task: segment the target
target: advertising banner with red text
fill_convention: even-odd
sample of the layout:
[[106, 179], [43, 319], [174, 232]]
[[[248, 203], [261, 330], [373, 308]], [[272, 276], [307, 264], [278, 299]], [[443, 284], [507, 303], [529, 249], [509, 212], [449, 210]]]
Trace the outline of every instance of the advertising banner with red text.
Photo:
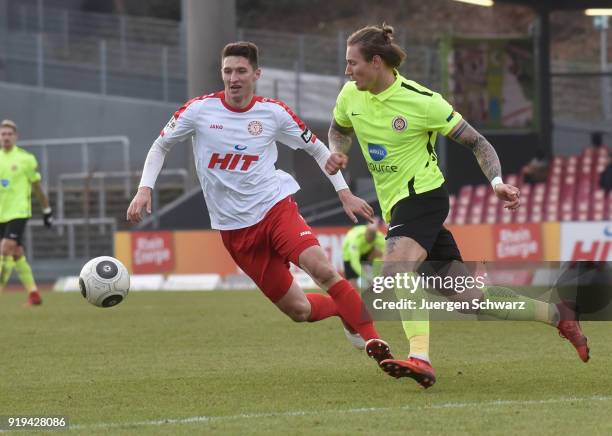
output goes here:
[[493, 226], [493, 238], [495, 253], [495, 260], [523, 261], [524, 260], [537, 261], [542, 260], [543, 252], [541, 232], [541, 224], [529, 223], [524, 224], [502, 224]]
[[612, 261], [612, 223], [608, 222], [573, 222], [561, 223], [561, 260], [568, 261]]
[[173, 272], [175, 260], [174, 251], [174, 236], [172, 231], [158, 231], [154, 232], [131, 232], [131, 263], [133, 273], [140, 274], [162, 273]]

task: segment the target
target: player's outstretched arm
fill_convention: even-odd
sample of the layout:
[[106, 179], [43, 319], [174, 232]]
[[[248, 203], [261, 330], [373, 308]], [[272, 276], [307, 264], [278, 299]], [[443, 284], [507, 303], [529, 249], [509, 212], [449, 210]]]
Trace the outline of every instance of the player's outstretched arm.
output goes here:
[[471, 126], [467, 121], [461, 120], [453, 129], [450, 133], [449, 137], [460, 144], [464, 145], [472, 151], [478, 162], [483, 172], [492, 185], [497, 197], [505, 202], [505, 208], [511, 210], [517, 209], [520, 205], [520, 193], [519, 189], [511, 185], [503, 183], [501, 176], [501, 165], [497, 154], [495, 150], [488, 140]]
[[331, 154], [326, 163], [325, 170], [331, 175], [336, 174], [340, 169], [345, 169], [348, 163], [348, 153], [352, 144], [352, 139], [353, 127], [342, 127], [333, 119], [328, 134], [328, 141]]
[[151, 207], [151, 194], [157, 178], [162, 168], [167, 153], [169, 149], [163, 146], [163, 142], [160, 136], [153, 144], [147, 155], [144, 165], [140, 184], [138, 190], [128, 208], [126, 218], [130, 223], [137, 223], [141, 221], [144, 213], [150, 214], [152, 210]]
[[327, 164], [331, 156], [330, 150], [318, 138], [313, 141], [309, 141], [302, 147], [317, 163], [323, 172], [333, 185], [336, 191], [346, 213], [354, 223], [358, 222], [356, 215], [361, 216], [371, 223], [373, 219], [374, 211], [366, 201], [352, 194], [345, 181], [341, 172], [337, 171], [331, 174], [327, 171]]
[[147, 214], [151, 214], [151, 196], [152, 188], [145, 186], [140, 186], [136, 194], [130, 204], [127, 211], [127, 220], [132, 223], [137, 223], [141, 221], [144, 210]]
[[364, 200], [352, 194], [349, 188], [336, 191], [344, 208], [345, 212], [356, 225], [358, 221], [356, 214], [366, 219], [370, 223], [374, 223], [374, 211], [370, 205]]
[[53, 219], [52, 216], [52, 210], [48, 198], [45, 194], [41, 186], [40, 181], [32, 183], [32, 189], [38, 201], [42, 208], [44, 225], [49, 228], [52, 226]]

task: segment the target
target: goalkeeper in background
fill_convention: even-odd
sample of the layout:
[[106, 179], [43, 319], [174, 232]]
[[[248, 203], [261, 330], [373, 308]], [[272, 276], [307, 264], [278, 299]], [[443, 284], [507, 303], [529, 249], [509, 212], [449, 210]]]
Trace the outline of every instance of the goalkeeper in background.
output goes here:
[[374, 260], [383, 258], [385, 243], [385, 236], [379, 229], [380, 223], [380, 219], [376, 218], [373, 223], [365, 225], [359, 225], [354, 227], [348, 231], [343, 242], [342, 253], [343, 251], [344, 270], [345, 278], [358, 290], [358, 278], [363, 276], [362, 264], [371, 264]]
[[3, 289], [10, 277], [13, 267], [17, 272], [20, 280], [28, 292], [28, 305], [40, 305], [42, 301], [38, 292], [31, 268], [26, 259], [21, 241], [28, 220], [31, 216], [31, 194], [33, 190], [43, 209], [44, 225], [49, 228], [52, 223], [52, 213], [49, 202], [40, 185], [41, 176], [39, 172], [36, 158], [30, 153], [16, 146], [17, 136], [17, 126], [13, 121], [3, 120], [0, 124], [0, 142], [2, 147], [0, 153], [0, 288]]

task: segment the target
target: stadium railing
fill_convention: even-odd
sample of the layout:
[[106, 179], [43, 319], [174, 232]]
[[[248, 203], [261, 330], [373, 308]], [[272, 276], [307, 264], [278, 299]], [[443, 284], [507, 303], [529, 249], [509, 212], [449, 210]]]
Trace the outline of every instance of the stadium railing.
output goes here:
[[[112, 162], [108, 162], [115, 169], [118, 162], [125, 172], [130, 172], [130, 140], [125, 136], [102, 136], [96, 137], [59, 138], [32, 140], [19, 140], [19, 146], [32, 152], [37, 158], [40, 164], [41, 173], [44, 175], [42, 183], [45, 191], [48, 191], [49, 185], [57, 183], [60, 174], [67, 173], [73, 173], [75, 168], [80, 168], [82, 173], [89, 173], [99, 168], [100, 164], [105, 161], [104, 156], [107, 147], [120, 147], [120, 154], [112, 153]], [[126, 178], [124, 182], [125, 192], [131, 192], [130, 179]], [[92, 169], [92, 161], [98, 167]], [[90, 150], [92, 144], [96, 146], [94, 150]], [[49, 148], [54, 150], [50, 155]], [[73, 152], [76, 147], [79, 153]]]
[[[82, 187], [86, 187], [83, 192], [87, 194], [92, 191], [97, 192], [98, 213], [97, 214], [99, 219], [107, 218], [107, 189], [109, 180], [119, 180], [124, 187], [124, 199], [128, 200], [132, 198], [133, 193], [129, 188], [141, 176], [141, 172], [137, 171], [113, 171], [111, 172], [73, 173], [68, 173], [60, 174], [58, 178], [56, 196], [56, 202], [57, 218], [61, 220], [65, 218], [65, 211], [66, 207], [64, 194], [67, 183], [76, 182]], [[163, 169], [160, 173], [158, 179], [161, 185], [163, 179], [174, 178], [178, 178], [184, 192], [189, 191], [189, 172], [185, 169], [180, 168], [178, 169]], [[159, 195], [159, 189], [154, 189], [152, 196], [152, 206], [153, 210], [157, 210], [160, 202]], [[85, 199], [84, 204], [89, 203]], [[94, 180], [94, 184], [89, 184]], [[100, 231], [103, 230], [101, 226]]]
[[[38, 86], [170, 101], [184, 101], [186, 85], [186, 57], [181, 42], [181, 23], [176, 21], [72, 11], [21, 4], [11, 20], [0, 20], [0, 32], [7, 42], [0, 49], [0, 57], [4, 62], [4, 72], [0, 67], [0, 80], [9, 81]], [[297, 78], [295, 101], [299, 101], [300, 75], [309, 72], [338, 78], [340, 85], [344, 80], [346, 31], [338, 31], [335, 35], [327, 36], [252, 29], [238, 29], [238, 38], [251, 40], [260, 46], [262, 66], [294, 72]], [[411, 61], [402, 67], [402, 72], [426, 85], [438, 87], [441, 75], [441, 65], [438, 59], [438, 47], [435, 41], [415, 37], [400, 29], [399, 40], [409, 51]]]
[[[87, 259], [91, 257], [102, 255], [112, 255], [114, 248], [114, 239], [112, 235], [117, 231], [117, 221], [113, 218], [65, 218], [55, 220], [53, 229], [47, 231], [48, 238], [34, 238], [32, 229], [44, 227], [42, 220], [32, 219], [28, 221], [24, 238], [24, 247], [30, 259], [47, 258], [65, 258], [69, 260], [80, 259]], [[104, 231], [99, 233], [97, 228], [104, 227]], [[60, 235], [60, 228], [66, 229]]]

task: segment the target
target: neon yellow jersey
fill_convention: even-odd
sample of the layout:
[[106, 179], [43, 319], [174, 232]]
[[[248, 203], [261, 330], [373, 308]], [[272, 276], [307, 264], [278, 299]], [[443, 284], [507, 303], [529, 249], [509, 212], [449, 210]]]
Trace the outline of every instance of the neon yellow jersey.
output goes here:
[[27, 218], [31, 217], [31, 195], [32, 183], [42, 180], [38, 168], [37, 159], [30, 153], [16, 146], [14, 146], [10, 151], [0, 150], [0, 223], [4, 223], [19, 218]]
[[367, 225], [360, 225], [354, 227], [347, 233], [343, 242], [343, 261], [350, 263], [352, 268], [357, 274], [361, 275], [361, 256], [368, 253], [375, 248], [381, 251], [384, 251], [385, 245], [385, 236], [377, 230], [375, 239], [371, 242], [366, 241], [365, 234], [367, 229]]
[[340, 127], [353, 127], [374, 182], [385, 221], [390, 222], [392, 208], [398, 201], [411, 195], [423, 193], [438, 188], [444, 182], [444, 178], [438, 166], [435, 144], [437, 133], [446, 135], [463, 119], [441, 95], [403, 77], [396, 72], [396, 80], [391, 86], [381, 93], [375, 95], [367, 91], [359, 91], [353, 82], [346, 83], [338, 96], [333, 115], [336, 122]]

